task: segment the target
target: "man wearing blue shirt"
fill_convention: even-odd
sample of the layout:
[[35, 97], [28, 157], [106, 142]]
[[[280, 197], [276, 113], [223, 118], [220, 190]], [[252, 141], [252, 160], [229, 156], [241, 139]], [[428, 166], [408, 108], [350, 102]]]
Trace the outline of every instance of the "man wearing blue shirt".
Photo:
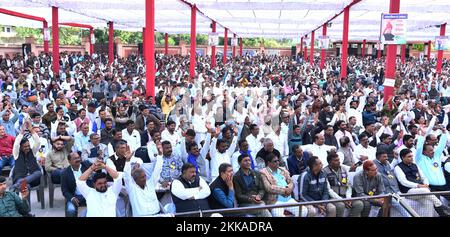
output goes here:
[[441, 160], [441, 156], [447, 144], [447, 131], [445, 128], [441, 128], [443, 133], [440, 137], [439, 143], [435, 149], [431, 144], [425, 144], [425, 138], [422, 133], [422, 136], [418, 136], [417, 145], [416, 155], [415, 157], [417, 166], [421, 169], [425, 176], [428, 180], [430, 189], [432, 192], [437, 191], [447, 191], [446, 179], [443, 172]]
[[233, 169], [231, 165], [227, 163], [224, 163], [219, 166], [219, 176], [212, 184], [211, 182], [210, 188], [212, 195], [210, 195], [208, 199], [211, 209], [218, 209], [233, 208], [235, 201], [234, 195], [233, 176]]

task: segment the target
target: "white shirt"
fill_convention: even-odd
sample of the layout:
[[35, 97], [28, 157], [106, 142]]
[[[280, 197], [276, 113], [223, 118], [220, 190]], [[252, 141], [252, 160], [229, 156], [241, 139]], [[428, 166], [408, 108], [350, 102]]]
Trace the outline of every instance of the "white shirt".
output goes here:
[[130, 162], [126, 162], [124, 170], [125, 187], [127, 191], [132, 208], [133, 212], [133, 217], [148, 216], [154, 215], [159, 213], [160, 209], [159, 202], [155, 190], [155, 185], [151, 177], [147, 177], [146, 185], [143, 190], [135, 181], [131, 175], [131, 167]]
[[186, 200], [192, 198], [193, 196], [195, 200], [204, 199], [208, 197], [211, 193], [210, 189], [207, 183], [200, 177], [199, 178], [200, 182], [199, 183], [200, 186], [196, 188], [185, 188], [183, 184], [177, 179], [172, 182], [172, 184], [171, 191], [173, 195], [182, 200]]
[[171, 144], [173, 149], [174, 148], [175, 148], [177, 144], [181, 141], [181, 135], [175, 132], [172, 135], [166, 128], [161, 134], [161, 141], [169, 141]]
[[122, 139], [125, 140], [130, 147], [132, 151], [134, 151], [138, 149], [141, 145], [141, 139], [140, 134], [137, 130], [133, 130], [133, 131], [130, 135], [128, 132], [126, 128], [122, 130]]
[[[403, 171], [399, 166], [396, 166], [394, 170], [394, 173], [397, 178], [398, 182], [402, 185], [409, 188], [418, 188], [418, 183], [415, 183], [407, 180], [407, 179], [404, 172]], [[417, 166], [420, 177], [422, 180], [424, 184], [429, 184], [428, 180], [419, 167]]]
[[272, 132], [266, 137], [272, 140], [274, 145], [274, 148], [279, 151], [282, 157], [286, 157], [289, 156], [289, 148], [288, 144], [287, 139], [283, 134], [278, 135], [274, 132]]
[[85, 146], [86, 148], [90, 143], [90, 134], [93, 132], [87, 132], [89, 133], [85, 136], [82, 131], [78, 132], [77, 132], [74, 137], [75, 150], [81, 152]]
[[350, 140], [350, 145], [352, 148], [352, 150], [355, 150], [356, 146], [353, 140], [353, 138], [351, 134], [347, 131], [343, 132], [340, 130], [339, 130], [335, 133], [335, 137], [337, 141], [338, 145], [339, 148], [340, 146], [340, 139], [345, 136], [349, 138]]
[[368, 158], [368, 160], [375, 160], [376, 158], [375, 156], [376, 152], [376, 148], [373, 147], [369, 145], [368, 144], [367, 148], [363, 147], [360, 143], [359, 145], [357, 145], [355, 150], [353, 154], [359, 160], [361, 160], [361, 156], [367, 156]]
[[116, 217], [116, 202], [122, 188], [122, 172], [119, 172], [119, 176], [115, 179], [112, 186], [108, 188], [105, 193], [101, 193], [94, 189], [89, 187], [86, 183], [86, 181], [76, 180], [77, 187], [86, 200], [87, 206], [87, 217]]
[[224, 163], [232, 164], [231, 163], [231, 157], [233, 154], [236, 148], [237, 140], [237, 136], [234, 136], [234, 137], [231, 144], [230, 145], [229, 149], [224, 152], [225, 153], [221, 153], [216, 149], [217, 139], [218, 138], [213, 138], [213, 140], [210, 147], [210, 154], [211, 158], [210, 162], [211, 172], [211, 181], [213, 181], [219, 176], [219, 172], [218, 170], [220, 165]]
[[151, 142], [147, 144], [147, 149], [149, 157], [151, 161], [152, 162], [156, 160], [156, 156], [157, 157], [159, 152], [157, 146], [154, 141], [151, 141]]
[[194, 131], [198, 133], [206, 133], [208, 131], [206, 127], [206, 120], [205, 116], [197, 115], [199, 114], [194, 114], [192, 118], [192, 123]]
[[336, 150], [336, 147], [327, 145], [324, 144], [320, 146], [314, 143], [315, 144], [310, 144], [301, 146], [302, 150], [308, 152], [310, 152], [314, 155], [312, 156], [316, 156], [321, 160], [322, 164], [328, 164], [327, 159], [328, 153], [326, 152], [333, 150], [333, 149]]
[[260, 132], [256, 138], [253, 134], [249, 134], [246, 138], [247, 144], [248, 142], [249, 149], [251, 152], [252, 157], [256, 157], [256, 156], [260, 149], [262, 149], [263, 146], [261, 141], [264, 137], [261, 132], [261, 129]]
[[[81, 164], [78, 170], [79, 171], [75, 171], [72, 166], [71, 169], [74, 175], [75, 180], [77, 180], [81, 177], [82, 173], [81, 168]], [[77, 185], [76, 189], [75, 194], [80, 195], [81, 195], [81, 193]]]

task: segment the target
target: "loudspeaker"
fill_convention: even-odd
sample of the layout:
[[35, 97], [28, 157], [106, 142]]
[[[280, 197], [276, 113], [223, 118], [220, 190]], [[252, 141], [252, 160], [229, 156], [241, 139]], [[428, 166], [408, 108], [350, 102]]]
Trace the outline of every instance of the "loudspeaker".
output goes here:
[[143, 43], [138, 43], [138, 50], [140, 55], [144, 54], [143, 53]]
[[24, 58], [26, 55], [30, 55], [31, 53], [31, 44], [27, 43], [28, 44], [22, 44], [22, 51]]
[[297, 52], [296, 46], [292, 46], [291, 49], [291, 56], [296, 56], [296, 50]]

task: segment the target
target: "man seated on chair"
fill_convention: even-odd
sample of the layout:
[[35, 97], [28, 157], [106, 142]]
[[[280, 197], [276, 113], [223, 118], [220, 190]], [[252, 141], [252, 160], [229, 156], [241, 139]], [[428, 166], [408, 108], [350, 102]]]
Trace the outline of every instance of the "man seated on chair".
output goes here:
[[[331, 189], [330, 192], [330, 198], [335, 199], [352, 198], [352, 189], [349, 183], [349, 170], [346, 166], [342, 166], [338, 154], [334, 152], [330, 152], [327, 157], [328, 165], [323, 170], [326, 176]], [[364, 205], [362, 201], [357, 200], [353, 201], [340, 202], [332, 203], [337, 207], [335, 211], [343, 211], [341, 212], [336, 212], [336, 217], [344, 217], [344, 212], [345, 208], [349, 209], [349, 217], [361, 217], [361, 213]]]
[[172, 182], [180, 177], [182, 170], [183, 162], [181, 158], [176, 154], [172, 150], [172, 146], [170, 141], [162, 141], [162, 156], [158, 156], [155, 164], [154, 175], [158, 182], [157, 185], [157, 190], [169, 190]]
[[97, 158], [104, 160], [105, 160], [105, 158], [109, 157], [108, 152], [108, 147], [104, 144], [100, 143], [100, 135], [96, 133], [92, 133], [90, 136], [90, 143], [82, 149], [81, 156], [82, 160], [84, 161], [88, 160], [90, 163], [94, 163]]
[[[274, 154], [271, 153], [266, 156], [265, 164], [266, 162], [266, 167], [260, 171], [262, 179], [266, 192], [263, 200], [267, 205], [280, 204], [284, 204], [297, 203], [291, 196], [293, 189], [293, 183], [288, 171], [286, 169], [279, 166], [280, 162], [280, 158]], [[285, 208], [276, 208], [271, 210], [272, 215], [275, 217], [284, 217], [284, 211], [286, 210], [292, 214], [297, 217], [300, 215], [299, 208], [302, 209], [302, 216], [306, 216], [306, 209], [302, 207], [289, 207]]]
[[178, 213], [194, 211], [203, 210], [209, 210], [208, 197], [211, 193], [210, 189], [208, 185], [204, 179], [197, 175], [196, 168], [193, 164], [187, 163], [182, 166], [182, 174], [179, 178], [174, 180], [171, 186], [171, 190], [172, 198], [176, 208], [176, 212]]
[[211, 209], [216, 209], [235, 208], [235, 197], [233, 181], [233, 169], [231, 165], [227, 163], [224, 163], [219, 166], [219, 177], [214, 180], [210, 185], [210, 189], [212, 193], [208, 198], [209, 205]]
[[307, 168], [307, 163], [310, 158], [309, 152], [303, 152], [303, 151], [300, 145], [294, 145], [292, 149], [292, 153], [293, 153], [287, 160], [289, 172], [291, 176], [298, 175], [302, 174]]
[[[260, 172], [251, 169], [251, 158], [249, 154], [242, 154], [237, 158], [240, 166], [239, 170], [236, 173], [233, 178], [233, 182], [237, 201], [239, 207], [260, 206], [265, 206], [263, 199], [265, 193], [264, 186], [261, 176]], [[259, 217], [272, 217], [271, 213], [266, 209], [261, 209], [263, 210], [251, 211], [248, 213]]]
[[0, 125], [0, 172], [2, 171], [4, 166], [10, 166], [12, 169], [14, 166], [14, 158], [12, 154], [13, 150], [13, 145], [15, 141], [15, 139], [13, 136], [6, 134], [5, 127], [2, 125]]
[[138, 217], [163, 216], [159, 214], [161, 211], [158, 198], [156, 194], [155, 189], [156, 184], [152, 178], [147, 176], [145, 170], [137, 163], [131, 164], [130, 159], [127, 159], [124, 170], [124, 176], [125, 186], [129, 196], [129, 198], [132, 208], [133, 217]]
[[[326, 174], [322, 169], [323, 166], [321, 161], [317, 156], [312, 156], [309, 160], [307, 164], [309, 168], [300, 176], [298, 180], [299, 188], [299, 193], [300, 199], [307, 202], [316, 201], [325, 201], [330, 199]], [[324, 204], [310, 205], [307, 206], [308, 210], [308, 217], [316, 217], [319, 213], [328, 217], [336, 217], [336, 213], [343, 213], [345, 206], [336, 206], [331, 203]], [[339, 208], [339, 210], [335, 209]]]
[[53, 148], [47, 155], [45, 159], [45, 169], [50, 175], [53, 184], [60, 184], [61, 180], [61, 174], [69, 165], [67, 158], [72, 150], [73, 142], [73, 137], [65, 145], [64, 140], [60, 139], [53, 141]]
[[[87, 209], [87, 217], [116, 217], [116, 203], [119, 195], [122, 189], [122, 174], [100, 161], [97, 161], [89, 167], [76, 181], [77, 187], [81, 194], [86, 199]], [[114, 180], [112, 186], [108, 187], [107, 183], [106, 174], [102, 172], [97, 172], [97, 171], [105, 169], [110, 177]], [[86, 181], [95, 172], [92, 179], [94, 188], [89, 187]]]
[[[136, 163], [141, 164], [144, 162], [139, 158], [134, 157], [130, 147], [126, 142], [127, 141], [122, 140], [117, 142], [114, 155], [110, 156], [110, 158], [106, 160], [106, 164], [113, 169], [122, 173], [124, 170], [127, 159], [129, 159], [131, 163]], [[117, 203], [118, 207], [117, 208], [118, 214], [117, 212], [118, 217], [124, 217], [128, 215], [127, 210], [127, 206], [129, 203], [128, 194], [125, 188], [123, 188], [119, 196], [119, 199]], [[107, 178], [108, 182], [114, 181], [112, 177], [108, 175]]]
[[[61, 189], [62, 193], [65, 198], [66, 202], [66, 217], [77, 217], [78, 207], [82, 206], [86, 206], [86, 200], [81, 194], [79, 189], [76, 185], [76, 181], [81, 177], [82, 173], [86, 171], [92, 164], [88, 161], [82, 161], [78, 153], [70, 153], [68, 156], [68, 161], [70, 166], [63, 170], [61, 174]], [[92, 184], [88, 181], [88, 185], [92, 187]]]
[[[356, 197], [369, 197], [374, 196], [381, 195], [385, 194], [385, 189], [382, 176], [377, 171], [378, 169], [374, 162], [370, 160], [366, 160], [363, 164], [363, 170], [356, 173], [353, 180], [353, 188], [356, 193]], [[362, 213], [362, 217], [368, 217], [370, 213], [372, 205], [373, 206], [381, 208], [384, 204], [384, 198], [378, 198], [376, 199], [370, 199], [364, 200], [364, 208]]]
[[[40, 184], [40, 180], [42, 173], [41, 168], [38, 163], [35, 156], [40, 146], [39, 138], [38, 136], [32, 127], [30, 121], [26, 120], [23, 125], [19, 134], [16, 138], [13, 149], [13, 154], [15, 161], [15, 165], [12, 171], [13, 184], [10, 188], [10, 190], [17, 190], [22, 180], [24, 178], [31, 187], [35, 187]], [[25, 128], [32, 132], [31, 133], [34, 143], [32, 148], [30, 148], [30, 143], [28, 139], [24, 138]]]
[[20, 217], [28, 215], [30, 210], [30, 206], [27, 199], [29, 192], [28, 188], [21, 190], [19, 195], [14, 192], [6, 191], [7, 189], [6, 178], [1, 176], [0, 177], [0, 217]]
[[[427, 178], [424, 174], [420, 167], [413, 163], [413, 154], [411, 150], [407, 149], [403, 149], [400, 153], [400, 155], [402, 162], [397, 165], [394, 170], [396, 176], [399, 184], [399, 188], [402, 193], [430, 193], [429, 182]], [[434, 195], [428, 195], [426, 196], [411, 196], [407, 198], [412, 199], [423, 199], [421, 200], [427, 199], [432, 202], [436, 211], [440, 217], [445, 217], [449, 216], [448, 210], [446, 206], [442, 204], [439, 198]]]

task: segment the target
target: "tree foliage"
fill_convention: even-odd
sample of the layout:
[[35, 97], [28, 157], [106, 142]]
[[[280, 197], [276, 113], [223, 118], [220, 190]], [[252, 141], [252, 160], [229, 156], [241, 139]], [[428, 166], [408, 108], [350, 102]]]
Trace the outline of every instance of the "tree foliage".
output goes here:
[[[60, 44], [65, 45], [81, 45], [81, 37], [89, 37], [89, 29], [84, 29], [69, 27], [59, 27], [59, 36]], [[289, 47], [295, 44], [292, 39], [284, 39], [280, 40], [257, 38], [244, 38], [243, 43], [244, 47], [260, 47], [260, 43], [263, 42], [265, 48], [272, 48]], [[142, 43], [142, 32], [131, 32], [120, 30], [114, 30], [114, 36], [120, 38], [121, 42], [125, 44], [136, 45], [134, 44]], [[25, 27], [14, 27], [18, 37], [25, 39], [25, 37], [33, 36], [38, 44], [43, 44], [43, 36], [42, 29], [37, 29]], [[168, 42], [171, 46], [180, 44], [180, 41], [184, 41], [186, 44], [190, 44], [190, 34], [173, 34], [168, 36]], [[108, 43], [108, 29], [104, 29], [94, 29], [95, 38], [97, 43]], [[197, 45], [207, 45], [208, 41], [208, 35], [196, 35], [196, 41]], [[159, 32], [155, 32], [155, 44], [160, 45], [164, 45], [164, 33]], [[223, 45], [224, 38], [219, 36], [219, 45]], [[228, 45], [231, 45], [231, 37], [228, 37]]]

